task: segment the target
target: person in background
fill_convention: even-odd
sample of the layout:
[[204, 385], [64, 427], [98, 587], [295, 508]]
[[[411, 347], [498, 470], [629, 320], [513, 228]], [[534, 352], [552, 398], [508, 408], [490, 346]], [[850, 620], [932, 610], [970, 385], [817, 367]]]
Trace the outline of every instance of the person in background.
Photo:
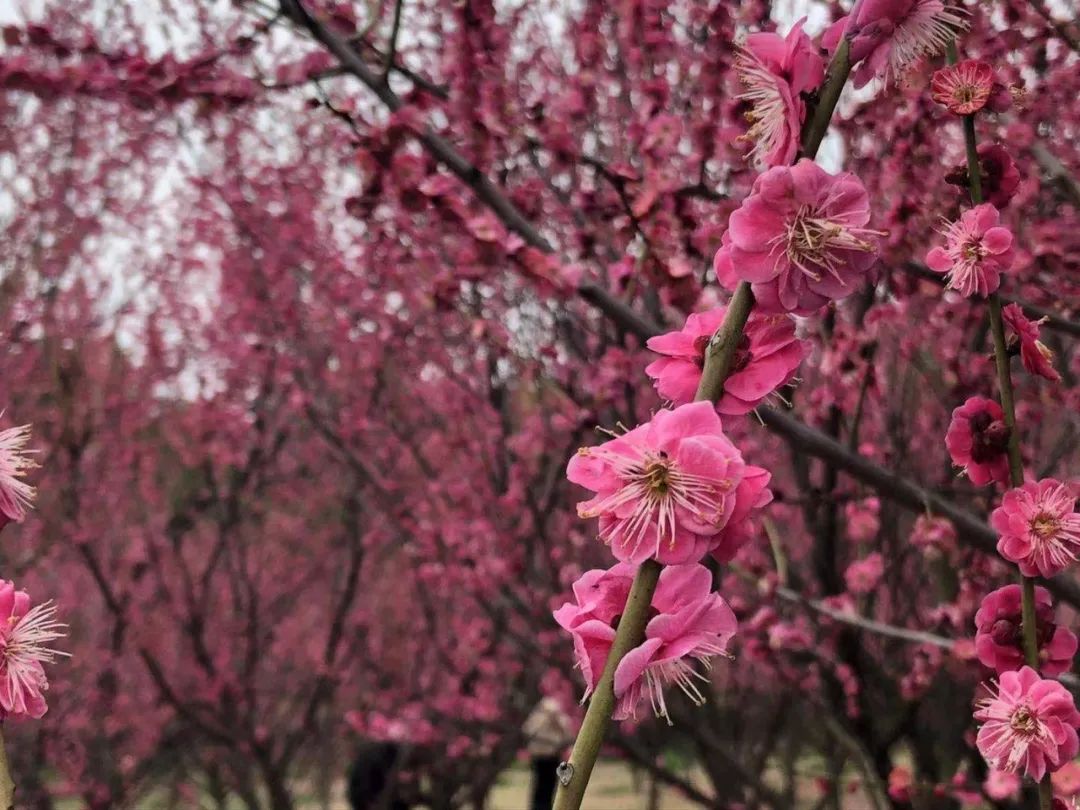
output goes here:
[[524, 724], [523, 733], [526, 739], [526, 748], [530, 756], [532, 769], [532, 786], [530, 810], [551, 810], [557, 783], [557, 770], [563, 754], [571, 739], [569, 720], [557, 701], [550, 697], [544, 697], [533, 710]]
[[404, 754], [396, 742], [364, 740], [359, 746], [349, 776], [348, 797], [352, 810], [408, 810], [408, 805], [397, 797], [396, 777]]

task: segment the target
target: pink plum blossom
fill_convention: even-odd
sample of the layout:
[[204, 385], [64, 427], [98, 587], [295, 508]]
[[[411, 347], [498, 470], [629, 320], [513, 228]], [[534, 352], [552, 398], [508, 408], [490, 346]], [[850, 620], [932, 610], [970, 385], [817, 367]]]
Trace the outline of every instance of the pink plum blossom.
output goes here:
[[1014, 261], [1013, 235], [1007, 227], [999, 225], [1000, 215], [997, 209], [987, 202], [963, 213], [959, 220], [948, 224], [944, 232], [946, 246], [932, 248], [926, 256], [926, 262], [930, 269], [948, 276], [948, 287], [967, 297], [974, 295], [986, 296], [998, 289], [1000, 282], [1000, 273], [1009, 269]]
[[732, 519], [746, 519], [749, 510], [768, 502], [768, 472], [745, 464], [738, 450], [723, 433], [721, 421], [710, 402], [696, 402], [657, 412], [651, 421], [598, 446], [581, 448], [568, 464], [567, 478], [597, 493], [593, 499], [577, 504], [580, 518], [600, 517], [600, 535], [618, 559], [638, 563], [651, 557], [665, 564], [695, 562], [725, 541], [722, 533]]
[[[704, 703], [704, 697], [695, 682], [709, 680], [693, 666], [696, 661], [708, 668], [711, 657], [726, 654], [728, 643], [736, 631], [736, 619], [731, 609], [719, 594], [711, 593], [712, 576], [708, 569], [698, 564], [668, 566], [662, 571], [653, 597], [644, 641], [624, 656], [614, 673], [614, 690], [617, 703], [613, 717], [620, 720], [635, 717], [638, 706], [646, 695], [657, 716], [668, 717], [663, 688], [674, 683], [697, 704]], [[573, 586], [575, 602], [568, 602], [553, 613], [556, 621], [573, 635], [577, 662], [586, 680], [585, 699], [595, 690], [610, 651], [636, 569], [634, 565], [623, 562], [605, 570], [588, 570]]]
[[0, 718], [39, 718], [45, 714], [47, 707], [43, 693], [49, 688], [42, 664], [54, 662], [56, 656], [65, 654], [48, 647], [50, 643], [64, 636], [63, 625], [56, 621], [56, 607], [50, 601], [31, 607], [27, 592], [16, 591], [12, 582], [0, 580], [0, 615], [8, 618], [0, 623]]
[[894, 766], [891, 770], [888, 777], [888, 794], [890, 798], [897, 802], [907, 802], [910, 800], [911, 792], [914, 782], [914, 778], [910, 769], [899, 766]]
[[1052, 577], [1076, 561], [1080, 548], [1080, 514], [1076, 510], [1076, 492], [1070, 485], [1049, 478], [1034, 482], [1028, 482], [1005, 493], [1001, 505], [991, 515], [991, 524], [999, 534], [998, 551], [1002, 556], [1018, 565], [1025, 576]]
[[741, 548], [754, 536], [755, 526], [754, 515], [772, 501], [772, 494], [768, 487], [772, 475], [762, 468], [748, 465], [745, 469], [743, 477], [735, 492], [735, 504], [727, 524], [722, 531], [709, 541], [708, 549], [713, 558], [721, 562], [727, 562], [733, 559]]
[[1025, 369], [1031, 374], [1042, 377], [1053, 382], [1059, 382], [1062, 376], [1053, 366], [1054, 353], [1039, 340], [1040, 325], [1046, 320], [1032, 321], [1026, 317], [1018, 304], [1012, 303], [1004, 307], [1002, 313], [1004, 323], [1014, 336], [1010, 342], [1013, 346], [1018, 342], [1021, 361]]
[[961, 406], [954, 409], [945, 440], [953, 464], [963, 469], [973, 484], [983, 486], [992, 482], [1009, 483], [1009, 469], [1007, 448], [1010, 430], [1004, 421], [1004, 414], [999, 404], [984, 397], [971, 397]]
[[[975, 616], [976, 633], [975, 648], [980, 662], [1000, 673], [1017, 670], [1025, 663], [1022, 636], [1022, 602], [1020, 585], [1010, 584], [987, 594]], [[1048, 676], [1056, 676], [1069, 669], [1077, 649], [1077, 638], [1069, 629], [1055, 623], [1052, 597], [1045, 588], [1038, 585], [1035, 589], [1036, 633], [1040, 659], [1039, 671]]]
[[867, 594], [874, 590], [879, 583], [884, 572], [884, 562], [882, 556], [879, 552], [873, 552], [865, 557], [850, 564], [843, 575], [848, 591], [854, 594]]
[[1052, 775], [1052, 782], [1055, 795], [1064, 798], [1072, 798], [1080, 794], [1080, 763], [1074, 760], [1064, 765]]
[[1011, 98], [1001, 83], [997, 82], [992, 67], [984, 61], [971, 59], [946, 66], [936, 71], [932, 79], [931, 86], [933, 99], [955, 115], [970, 115], [988, 106], [995, 112], [1002, 112], [1008, 108]]
[[963, 10], [939, 0], [859, 0], [846, 18], [835, 25], [829, 35], [834, 35], [843, 25], [845, 37], [850, 41], [850, 60], [858, 65], [854, 73], [854, 86], [860, 88], [877, 76], [889, 84], [899, 80], [918, 62], [941, 53], [956, 34], [966, 29], [967, 23]]
[[776, 166], [757, 177], [749, 195], [730, 217], [729, 227], [714, 261], [714, 271], [723, 285], [730, 287], [739, 280], [751, 282], [759, 312], [811, 314], [830, 301], [853, 294], [877, 258], [877, 238], [882, 233], [865, 227], [871, 218], [868, 197], [862, 183], [851, 173], [832, 175], [810, 160], [802, 159], [794, 166]]
[[987, 797], [997, 801], [1006, 801], [1012, 799], [1019, 793], [1021, 786], [1021, 779], [1014, 773], [992, 769], [983, 784], [983, 789]]
[[0, 529], [10, 521], [21, 522], [25, 516], [26, 509], [32, 505], [36, 490], [22, 479], [27, 470], [38, 466], [29, 457], [25, 447], [30, 439], [31, 425], [23, 425], [0, 431]]
[[[738, 415], [750, 412], [772, 392], [791, 381], [809, 346], [795, 337], [795, 322], [787, 315], [765, 316], [751, 314], [724, 386], [724, 393], [716, 407], [721, 414]], [[690, 314], [681, 330], [650, 338], [647, 347], [664, 356], [647, 366], [645, 371], [653, 379], [660, 396], [678, 406], [693, 401], [702, 374], [705, 352], [711, 338], [723, 321], [727, 307], [718, 307], [706, 312]]]
[[816, 48], [802, 29], [805, 20], [799, 20], [785, 38], [771, 32], [760, 32], [749, 35], [735, 62], [736, 73], [743, 89], [738, 97], [752, 106], [746, 117], [752, 126], [744, 137], [753, 144], [750, 154], [759, 168], [790, 164], [797, 154], [806, 107], [801, 95], [818, 88], [824, 76], [824, 62]]
[[978, 702], [974, 717], [981, 723], [976, 742], [980, 752], [992, 768], [1012, 773], [1021, 773], [1037, 781], [1047, 773], [1055, 771], [1078, 754], [1078, 742], [1076, 729], [1080, 724], [1080, 715], [1075, 708], [1072, 696], [1059, 681], [1042, 679], [1031, 667], [1025, 666], [1018, 671], [1002, 673], [995, 692]]

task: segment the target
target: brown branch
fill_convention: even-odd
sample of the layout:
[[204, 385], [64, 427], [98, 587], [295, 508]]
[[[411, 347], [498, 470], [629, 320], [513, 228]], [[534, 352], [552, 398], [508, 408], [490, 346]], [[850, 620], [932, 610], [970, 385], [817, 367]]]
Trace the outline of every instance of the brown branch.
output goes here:
[[[961, 539], [990, 553], [996, 553], [996, 534], [984, 521], [945, 499], [849, 450], [821, 432], [777, 410], [761, 407], [757, 411], [766, 426], [783, 437], [793, 446], [840, 468], [849, 475], [873, 488], [885, 497], [918, 512], [928, 509], [952, 521]], [[442, 137], [428, 127], [416, 133], [417, 137], [430, 154], [441, 162], [485, 203], [507, 227], [532, 246], [550, 254], [555, 252], [553, 246], [496, 185]], [[308, 13], [300, 0], [281, 0], [291, 17], [336, 56], [346, 70], [360, 80], [392, 111], [399, 111], [405, 104], [390, 88], [381, 83], [378, 77], [349, 44]], [[580, 295], [630, 332], [644, 340], [659, 333], [659, 329], [604, 289], [585, 283], [578, 291]], [[1051, 591], [1072, 604], [1080, 607], [1080, 584], [1067, 580], [1054, 580], [1045, 584]]]
[[[1026, 301], [1001, 295], [1001, 300], [1005, 303], [1017, 303], [1029, 317], [1036, 319], [1046, 318], [1044, 326], [1048, 329], [1075, 336], [1080, 338], [1080, 322], [1074, 321], [1053, 311]], [[899, 266], [906, 273], [942, 286], [946, 283], [945, 278], [940, 274], [933, 271], [923, 264], [915, 261], [908, 261]]]
[[399, 32], [404, 0], [396, 0], [392, 25], [387, 51], [386, 53], [382, 79], [385, 84], [388, 80], [389, 74], [394, 67], [398, 36]]
[[1030, 152], [1048, 178], [1057, 184], [1075, 206], [1080, 207], [1080, 183], [1063, 163], [1041, 142], [1035, 141], [1030, 148]]

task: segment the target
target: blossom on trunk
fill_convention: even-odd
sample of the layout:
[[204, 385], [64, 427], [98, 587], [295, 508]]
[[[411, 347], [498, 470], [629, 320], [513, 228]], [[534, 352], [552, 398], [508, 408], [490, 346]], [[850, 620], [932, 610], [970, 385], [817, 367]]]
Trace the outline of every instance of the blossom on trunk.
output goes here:
[[721, 543], [732, 518], [745, 519], [748, 515], [740, 515], [740, 505], [762, 506], [772, 498], [766, 489], [769, 473], [745, 464], [738, 449], [724, 435], [720, 419], [710, 402], [696, 402], [657, 412], [651, 421], [598, 446], [581, 448], [568, 464], [567, 478], [597, 493], [594, 498], [578, 504], [579, 517], [600, 519], [600, 535], [618, 559], [638, 563], [652, 557], [665, 564], [695, 562]]
[[1004, 323], [1012, 332], [1014, 337], [1010, 342], [1011, 347], [1018, 343], [1022, 365], [1029, 373], [1057, 383], [1061, 380], [1061, 375], [1053, 366], [1054, 353], [1039, 340], [1040, 325], [1046, 320], [1032, 321], [1026, 317], [1018, 304], [1012, 303], [1003, 308], [1002, 315]]
[[991, 515], [991, 525], [999, 533], [998, 552], [1007, 559], [1017, 564], [1025, 576], [1052, 577], [1074, 563], [1080, 553], [1080, 514], [1076, 510], [1076, 492], [1070, 485], [1049, 478], [1034, 482], [1028, 482], [1005, 493], [1001, 505]]
[[[1021, 176], [1014, 160], [1005, 148], [997, 144], [981, 144], [977, 151], [979, 162], [981, 189], [984, 200], [1000, 210], [1008, 204], [1019, 187]], [[945, 178], [946, 182], [961, 187], [966, 195], [971, 182], [966, 161], [948, 173]]]
[[751, 126], [744, 138], [753, 144], [750, 154], [759, 168], [791, 163], [797, 152], [807, 107], [800, 95], [818, 88], [824, 78], [824, 62], [816, 48], [802, 29], [805, 18], [794, 25], [786, 38], [771, 32], [758, 32], [748, 36], [735, 61], [736, 74], [743, 89], [738, 98], [750, 104], [751, 108], [746, 117]]
[[1001, 83], [997, 81], [992, 67], [984, 61], [969, 59], [942, 68], [935, 72], [931, 82], [932, 98], [956, 115], [970, 115], [988, 106], [993, 112], [1003, 112], [1011, 105], [1011, 96]]
[[25, 516], [27, 508], [31, 507], [35, 496], [35, 489], [22, 480], [27, 470], [38, 466], [29, 457], [26, 445], [30, 439], [31, 425], [23, 425], [0, 431], [0, 529], [10, 521], [21, 522]]
[[826, 37], [826, 44], [831, 45], [841, 30], [850, 43], [849, 59], [857, 66], [853, 74], [854, 86], [859, 89], [877, 76], [888, 84], [898, 81], [919, 62], [944, 52], [950, 41], [967, 28], [966, 12], [941, 0], [858, 0], [849, 15], [834, 25]]
[[945, 440], [953, 464], [963, 469], [973, 484], [983, 486], [992, 482], [1009, 483], [1009, 466], [1007, 452], [1010, 431], [1004, 420], [1004, 414], [998, 403], [983, 397], [971, 397], [965, 403], [954, 410]]
[[16, 590], [12, 582], [0, 580], [0, 617], [6, 617], [6, 621], [0, 621], [0, 718], [40, 718], [48, 710], [43, 693], [49, 688], [42, 664], [53, 662], [57, 656], [66, 654], [50, 648], [50, 643], [66, 635], [62, 632], [64, 626], [56, 621], [56, 606], [48, 601], [31, 608], [28, 593]]
[[[724, 385], [724, 393], [716, 407], [720, 414], [739, 415], [750, 412], [775, 390], [791, 381], [808, 350], [808, 345], [796, 337], [794, 321], [787, 315], [767, 316], [751, 314], [748, 320]], [[682, 329], [651, 338], [646, 343], [650, 349], [664, 356], [648, 365], [644, 371], [652, 378], [660, 396], [676, 405], [693, 401], [703, 370], [706, 350], [710, 340], [723, 321], [727, 307], [720, 306], [704, 313], [690, 313]]]
[[1057, 681], [1040, 678], [1033, 668], [1025, 666], [1018, 671], [1003, 673], [995, 690], [986, 698], [979, 701], [974, 716], [981, 724], [976, 741], [979, 751], [992, 768], [1011, 773], [1021, 773], [1039, 782], [1047, 772], [1053, 772], [1076, 756], [1079, 747], [1076, 729], [1080, 724], [1080, 713], [1076, 710], [1072, 696], [1064, 686]]
[[[987, 594], [975, 616], [976, 633], [975, 640], [976, 653], [981, 663], [999, 673], [1017, 670], [1025, 664], [1022, 630], [1022, 598], [1020, 585], [1010, 584]], [[1076, 637], [1068, 628], [1055, 624], [1052, 598], [1045, 588], [1037, 585], [1035, 593], [1036, 637], [1039, 654], [1039, 671], [1048, 676], [1056, 676], [1069, 669], [1078, 645]]]
[[945, 247], [933, 247], [926, 256], [926, 262], [930, 269], [948, 276], [948, 287], [956, 290], [966, 297], [977, 295], [986, 296], [997, 290], [1000, 283], [1000, 273], [1009, 269], [1014, 261], [1013, 235], [1007, 227], [999, 225], [1000, 214], [993, 205], [985, 203], [963, 213], [959, 220], [948, 224], [943, 232], [946, 240]]
[[832, 175], [810, 160], [802, 159], [794, 166], [777, 166], [757, 177], [750, 194], [730, 217], [729, 227], [714, 261], [714, 270], [721, 283], [730, 287], [739, 280], [751, 282], [758, 312], [811, 314], [830, 301], [842, 298], [856, 291], [877, 258], [879, 232], [865, 227], [870, 219], [869, 197], [861, 181], [851, 173]]
[[[668, 717], [664, 688], [674, 683], [696, 704], [704, 703], [704, 696], [696, 682], [709, 680], [694, 664], [699, 663], [708, 669], [711, 657], [727, 654], [727, 644], [736, 632], [736, 619], [731, 609], [719, 594], [711, 593], [712, 575], [706, 567], [696, 564], [667, 566], [661, 573], [651, 604], [643, 642], [625, 655], [614, 673], [615, 710], [612, 716], [618, 720], [634, 717], [640, 703], [647, 696], [654, 712], [659, 716]], [[576, 660], [586, 680], [585, 700], [596, 688], [622, 616], [636, 569], [631, 563], [620, 563], [607, 570], [588, 570], [573, 586], [575, 601], [567, 603], [553, 613], [556, 621], [573, 635]]]

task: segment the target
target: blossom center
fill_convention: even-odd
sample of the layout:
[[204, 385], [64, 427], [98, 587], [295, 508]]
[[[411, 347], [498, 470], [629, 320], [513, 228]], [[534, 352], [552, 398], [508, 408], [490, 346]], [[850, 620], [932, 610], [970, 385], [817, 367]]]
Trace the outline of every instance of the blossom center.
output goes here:
[[670, 466], [665, 453], [660, 453], [661, 457], [647, 465], [644, 472], [644, 476], [648, 486], [652, 491], [658, 495], [664, 495], [668, 492], [669, 486], [669, 478]]
[[1037, 716], [1028, 705], [1020, 704], [1013, 713], [1010, 719], [1010, 728], [1019, 735], [1028, 737], [1036, 735], [1039, 725], [1039, 721]]
[[994, 643], [1000, 646], [1018, 646], [1020, 639], [1020, 627], [1018, 622], [1006, 618], [996, 620], [992, 626], [990, 634]]
[[978, 262], [988, 254], [980, 239], [970, 239], [962, 246], [961, 251], [963, 258], [971, 262]]
[[1059, 518], [1046, 512], [1041, 512], [1031, 521], [1031, 529], [1034, 534], [1042, 540], [1046, 540], [1056, 535], [1061, 530], [1061, 522]]
[[972, 417], [970, 421], [972, 432], [972, 443], [971, 458], [978, 463], [986, 463], [994, 460], [1006, 451], [1010, 432], [1008, 426], [1001, 420], [994, 420], [988, 412], [981, 412]]
[[657, 549], [665, 540], [674, 548], [680, 520], [689, 518], [712, 525], [719, 525], [725, 513], [726, 493], [733, 484], [727, 479], [719, 480], [682, 470], [676, 458], [663, 451], [635, 447], [630, 453], [591, 448], [578, 451], [587, 455], [595, 454], [604, 458], [621, 482], [620, 487], [586, 509], [579, 509], [579, 517], [590, 518], [606, 514], [618, 516], [610, 524], [601, 528], [600, 537], [609, 542], [616, 541], [635, 550], [651, 531], [655, 532]]
[[846, 263], [841, 251], [873, 252], [875, 246], [864, 237], [880, 233], [864, 228], [850, 228], [841, 223], [832, 220], [811, 205], [802, 205], [787, 224], [786, 232], [774, 238], [774, 242], [783, 244], [785, 254], [790, 262], [815, 281], [821, 281], [822, 269], [842, 281], [838, 270]]

